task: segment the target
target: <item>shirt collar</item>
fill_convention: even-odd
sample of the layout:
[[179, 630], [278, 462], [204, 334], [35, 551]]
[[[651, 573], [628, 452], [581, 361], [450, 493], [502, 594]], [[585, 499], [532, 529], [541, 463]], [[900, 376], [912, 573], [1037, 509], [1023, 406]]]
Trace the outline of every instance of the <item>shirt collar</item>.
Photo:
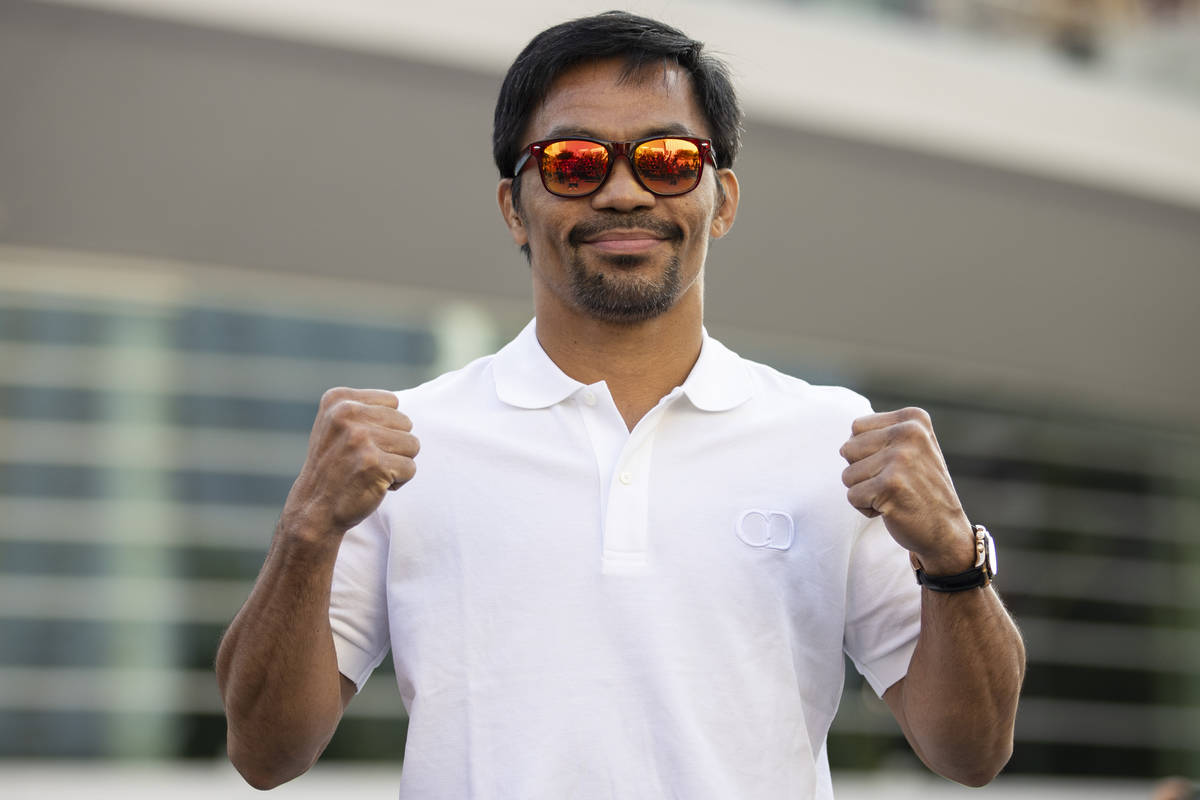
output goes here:
[[742, 358], [713, 338], [704, 329], [702, 348], [696, 363], [681, 387], [684, 393], [695, 407], [703, 411], [716, 412], [730, 410], [749, 400], [753, 392], [750, 370]]
[[584, 385], [563, 373], [544, 351], [536, 337], [536, 320], [531, 320], [519, 334], [496, 354], [492, 362], [497, 394], [500, 400], [512, 406], [529, 409], [545, 408], [559, 403]]
[[[547, 408], [560, 402], [585, 386], [561, 371], [543, 350], [536, 337], [536, 320], [532, 320], [516, 337], [497, 353], [492, 362], [493, 374], [499, 399], [512, 406], [529, 409]], [[739, 356], [711, 337], [704, 330], [701, 354], [680, 389], [697, 409], [713, 412], [729, 410], [747, 401], [752, 395], [751, 375], [748, 368]]]

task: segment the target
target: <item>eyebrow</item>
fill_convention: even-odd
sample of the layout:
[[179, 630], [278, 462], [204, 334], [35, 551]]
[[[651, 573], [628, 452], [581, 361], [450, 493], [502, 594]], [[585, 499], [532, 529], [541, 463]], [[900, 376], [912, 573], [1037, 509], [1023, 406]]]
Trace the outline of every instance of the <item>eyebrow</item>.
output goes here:
[[[643, 130], [640, 135], [632, 137], [631, 141], [660, 136], [683, 136], [698, 137], [687, 125], [680, 123], [665, 123]], [[585, 127], [569, 125], [560, 125], [552, 128], [544, 138], [549, 139], [576, 136], [604, 141], [610, 141], [597, 132]]]

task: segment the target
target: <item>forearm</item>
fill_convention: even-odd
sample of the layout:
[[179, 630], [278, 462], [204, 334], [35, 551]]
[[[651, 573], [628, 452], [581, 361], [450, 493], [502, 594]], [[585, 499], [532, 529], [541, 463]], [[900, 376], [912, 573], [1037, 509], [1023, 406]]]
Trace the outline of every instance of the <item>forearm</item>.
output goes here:
[[927, 589], [922, 592], [921, 634], [904, 683], [898, 717], [913, 748], [931, 769], [953, 780], [970, 785], [986, 784], [1001, 770], [1011, 756], [1017, 704], [1025, 667], [1025, 651], [1019, 632], [991, 587], [952, 593], [938, 593]]
[[957, 578], [965, 582], [953, 591], [921, 590], [921, 632], [906, 675], [883, 695], [916, 752], [930, 768], [954, 780], [975, 786], [990, 782], [1011, 756], [1017, 701], [1024, 674], [1025, 654], [1019, 633], [991, 586], [970, 587], [969, 577], [984, 582], [995, 567], [986, 530], [969, 522], [952, 482], [927, 411], [909, 408], [861, 417], [852, 424], [852, 436], [840, 449], [848, 464], [842, 475], [850, 504], [868, 516], [881, 516], [892, 538], [919, 561], [923, 575], [933, 580]]
[[217, 676], [227, 717], [229, 758], [249, 783], [261, 789], [293, 779], [312, 765], [332, 736], [342, 712], [341, 686], [328, 616], [332, 572], [340, 536], [304, 536], [281, 525], [253, 592], [223, 637], [216, 660]]

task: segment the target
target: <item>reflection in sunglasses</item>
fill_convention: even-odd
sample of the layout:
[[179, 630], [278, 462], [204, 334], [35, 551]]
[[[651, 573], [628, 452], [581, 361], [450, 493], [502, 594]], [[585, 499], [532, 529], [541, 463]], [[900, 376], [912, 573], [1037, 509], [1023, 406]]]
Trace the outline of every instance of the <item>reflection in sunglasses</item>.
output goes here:
[[533, 144], [519, 163], [517, 172], [529, 155], [537, 155], [537, 163], [543, 184], [550, 193], [568, 197], [581, 197], [595, 192], [610, 174], [614, 157], [627, 154], [637, 181], [646, 189], [655, 195], [670, 196], [686, 193], [698, 185], [702, 171], [704, 154], [712, 154], [710, 143], [706, 140], [687, 138], [665, 137], [626, 143], [607, 142], [579, 139], [550, 140]]

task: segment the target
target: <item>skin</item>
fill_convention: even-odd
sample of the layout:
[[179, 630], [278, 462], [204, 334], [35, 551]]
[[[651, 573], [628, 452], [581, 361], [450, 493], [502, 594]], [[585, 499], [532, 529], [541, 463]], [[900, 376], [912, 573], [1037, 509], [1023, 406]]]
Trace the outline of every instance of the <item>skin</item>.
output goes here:
[[[736, 216], [740, 190], [734, 173], [706, 164], [700, 186], [684, 196], [658, 198], [637, 184], [627, 160], [618, 159], [606, 183], [588, 198], [558, 198], [544, 190], [533, 166], [521, 172], [520, 204], [514, 203], [513, 178], [499, 181], [499, 209], [516, 245], [528, 245], [538, 340], [564, 373], [586, 384], [604, 379], [629, 429], [690, 373], [702, 344], [704, 266], [709, 242], [728, 233]], [[216, 669], [228, 720], [230, 759], [251, 785], [264, 789], [289, 780], [311, 766], [327, 744], [355, 690], [338, 671], [327, 613], [333, 565], [344, 533], [413, 477], [419, 444], [391, 392], [336, 388], [322, 399], [304, 467], [291, 490], [259, 580], [220, 644]], [[991, 780], [1010, 757], [1016, 704], [1025, 664], [1021, 638], [992, 588], [942, 595], [923, 589], [921, 634], [907, 675], [883, 695], [916, 753], [934, 770], [956, 781], [978, 786]], [[973, 538], [927, 416], [918, 409], [905, 409], [857, 419], [842, 450], [848, 501], [867, 516], [882, 516], [890, 535], [919, 558], [930, 575], [961, 573], [974, 562]], [[664, 133], [710, 136], [688, 75], [674, 66], [652, 66], [626, 79], [617, 60], [580, 65], [560, 76], [525, 130], [522, 144], [566, 134], [623, 142]]]
[[[991, 586], [954, 593], [941, 593], [922, 588], [921, 633], [906, 675], [882, 695], [916, 754], [931, 770], [965, 785], [980, 786], [990, 782], [1011, 757], [1017, 704], [1025, 667], [1025, 652], [1020, 634]], [[918, 407], [898, 410], [855, 419], [850, 438], [839, 451], [849, 464], [842, 474], [849, 502], [867, 517], [882, 516], [888, 532], [902, 546], [914, 553], [929, 576], [950, 576], [971, 568], [975, 561], [974, 538], [946, 466], [928, 414]]]
[[1198, 787], [1186, 778], [1172, 777], [1164, 780], [1155, 785], [1151, 800], [1191, 800], [1197, 796]]
[[339, 673], [328, 615], [333, 566], [344, 533], [371, 513], [388, 493], [413, 478], [419, 442], [411, 432], [411, 421], [397, 409], [397, 398], [391, 392], [337, 388], [324, 394], [312, 429], [306, 461], [287, 498], [263, 568], [248, 599], [221, 640], [216, 661], [217, 679], [227, 717], [227, 749], [232, 762], [249, 784], [260, 789], [272, 788], [306, 771], [326, 747], [356, 687]]
[[[498, 190], [499, 207], [516, 245], [529, 245], [538, 342], [564, 373], [585, 383], [606, 380], [618, 408], [630, 429], [670, 390], [683, 382], [701, 352], [703, 308], [703, 272], [709, 241], [727, 234], [736, 216], [740, 190], [734, 173], [706, 163], [699, 188], [677, 197], [656, 197], [638, 184], [627, 160], [621, 158], [600, 190], [584, 198], [561, 199], [544, 190], [532, 163], [521, 172], [521, 207], [514, 205], [512, 179], [501, 180]], [[689, 75], [675, 67], [653, 66], [623, 82], [620, 60], [587, 63], [562, 74], [528, 126], [522, 144], [562, 135], [586, 135], [604, 140], [627, 141], [661, 133], [710, 136], [705, 118], [695, 99]], [[632, 319], [598, 313], [587, 305], [572, 285], [572, 275], [579, 272], [612, 285], [615, 293], [651, 292], [673, 282], [664, 310], [650, 318]], [[578, 242], [572, 231], [595, 231]]]

